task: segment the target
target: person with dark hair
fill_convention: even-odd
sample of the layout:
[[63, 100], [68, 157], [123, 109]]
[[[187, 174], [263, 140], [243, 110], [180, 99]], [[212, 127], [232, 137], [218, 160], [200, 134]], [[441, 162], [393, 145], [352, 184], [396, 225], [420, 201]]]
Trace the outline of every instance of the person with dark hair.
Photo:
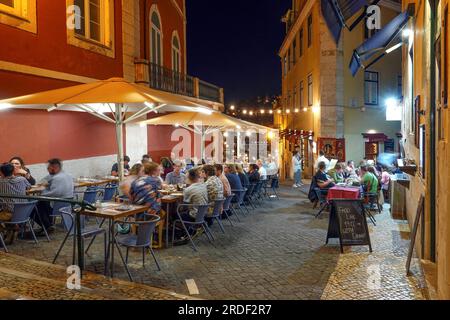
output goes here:
[[219, 164], [215, 164], [214, 166], [216, 170], [216, 176], [219, 178], [223, 185], [224, 193], [225, 194], [223, 194], [225, 198], [231, 195], [231, 187], [229, 182], [223, 172], [223, 165]]
[[318, 166], [318, 170], [315, 176], [316, 182], [319, 188], [322, 189], [328, 189], [334, 186], [335, 184], [333, 180], [326, 172], [326, 167], [327, 167], [326, 163], [322, 161], [323, 162], [319, 162]]
[[166, 185], [167, 184], [172, 185], [185, 184], [186, 176], [181, 172], [183, 167], [183, 163], [179, 160], [175, 160], [173, 164], [173, 171], [168, 173], [165, 178]]
[[328, 171], [328, 175], [333, 179], [335, 183], [343, 183], [345, 180], [344, 176], [344, 172], [342, 164], [338, 163], [337, 162], [336, 167]]
[[144, 163], [152, 162], [152, 160], [150, 156], [151, 155], [146, 154], [142, 156], [141, 164], [146, 164]]
[[378, 191], [378, 180], [376, 176], [372, 173], [369, 170], [367, 166], [362, 166], [360, 167], [361, 177], [361, 182], [363, 185], [365, 191], [371, 193], [377, 193]]
[[390, 203], [389, 191], [390, 179], [390, 175], [386, 166], [382, 166], [381, 183], [381, 188], [383, 192], [383, 196], [384, 200], [386, 203]]
[[[55, 158], [48, 160], [47, 168], [49, 175], [44, 178], [45, 190], [41, 192], [41, 196], [65, 199], [73, 199], [74, 195], [74, 186], [73, 177], [66, 173], [62, 169], [63, 165], [60, 159]], [[38, 212], [40, 216], [40, 219], [33, 219], [49, 232], [55, 231], [52, 227], [53, 223], [49, 216], [52, 214], [53, 209], [48, 201], [39, 201], [37, 205]], [[41, 236], [44, 232], [43, 229], [38, 232]]]
[[[216, 173], [216, 167], [212, 165], [204, 165], [201, 170], [202, 176], [204, 179], [207, 188], [208, 196], [208, 203], [212, 205], [217, 200], [223, 200], [224, 196], [224, 188], [223, 184], [219, 178]], [[204, 218], [208, 223], [208, 225], [212, 225], [213, 221], [210, 217]], [[212, 214], [213, 209], [212, 206], [209, 210], [209, 214]]]
[[249, 166], [249, 170], [248, 177], [250, 183], [258, 183], [260, 180], [259, 168], [258, 165], [254, 164], [250, 164]]
[[21, 176], [25, 177], [28, 182], [32, 185], [36, 185], [36, 181], [31, 175], [30, 170], [26, 167], [24, 162], [22, 158], [17, 156], [10, 159], [9, 163], [11, 163], [14, 167], [15, 168], [14, 173], [15, 176]]
[[139, 205], [146, 206], [150, 209], [146, 213], [159, 215], [161, 208], [161, 196], [160, 191], [162, 187], [161, 179], [160, 181], [159, 176], [159, 164], [152, 162], [143, 165], [144, 169], [144, 175], [138, 178], [132, 182], [129, 196], [133, 203]]
[[243, 188], [241, 181], [238, 175], [236, 170], [236, 166], [233, 164], [226, 164], [223, 166], [225, 175], [229, 183], [231, 190], [242, 190]]
[[[14, 176], [15, 168], [11, 163], [5, 163], [0, 168], [0, 194], [3, 194], [17, 196], [25, 196], [27, 191], [32, 185], [27, 181], [25, 177], [19, 176]], [[26, 201], [22, 199], [9, 199], [5, 198], [0, 200], [0, 221], [10, 221], [12, 217], [14, 209], [14, 203]], [[10, 245], [13, 241], [17, 231], [16, 227], [9, 226], [8, 228], [0, 225], [0, 232], [7, 230], [5, 240]]]
[[241, 164], [237, 164], [236, 167], [237, 172], [241, 182], [241, 185], [245, 188], [249, 186], [250, 182], [248, 177], [243, 168]]
[[172, 161], [168, 158], [167, 157], [163, 157], [162, 159], [161, 157], [161, 164], [163, 171], [161, 177], [164, 181], [165, 180], [168, 174], [174, 170]]
[[[193, 168], [188, 171], [188, 181], [190, 185], [183, 191], [183, 202], [194, 205], [208, 205], [208, 192], [206, 184], [200, 181], [200, 172], [198, 168]], [[197, 208], [190, 208], [189, 212], [181, 218], [188, 220], [195, 221], [196, 216], [197, 212]]]
[[[124, 174], [127, 176], [130, 169], [130, 164], [129, 166], [130, 160], [129, 156], [124, 156], [123, 160], [124, 164]], [[119, 167], [118, 163], [115, 163], [112, 167], [111, 171], [111, 175], [114, 176], [118, 176], [119, 174]]]

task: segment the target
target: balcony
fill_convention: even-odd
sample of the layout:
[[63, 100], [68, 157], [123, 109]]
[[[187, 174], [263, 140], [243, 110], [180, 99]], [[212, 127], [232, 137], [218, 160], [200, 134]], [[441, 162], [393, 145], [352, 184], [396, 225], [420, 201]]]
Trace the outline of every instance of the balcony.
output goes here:
[[189, 75], [177, 72], [163, 66], [148, 62], [147, 60], [135, 60], [136, 74], [136, 83], [140, 83], [145, 84], [155, 89], [168, 92], [190, 97], [214, 102], [224, 104], [223, 89], [210, 83]]

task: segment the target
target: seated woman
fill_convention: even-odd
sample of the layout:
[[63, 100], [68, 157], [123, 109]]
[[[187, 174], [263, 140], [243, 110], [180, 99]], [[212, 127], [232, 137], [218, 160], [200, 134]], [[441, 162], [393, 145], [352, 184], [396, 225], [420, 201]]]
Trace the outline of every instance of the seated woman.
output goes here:
[[9, 162], [10, 163], [14, 166], [14, 175], [17, 176], [21, 176], [25, 178], [30, 184], [30, 185], [34, 185], [36, 184], [36, 180], [31, 176], [30, 170], [26, 167], [24, 162], [22, 158], [16, 156], [16, 157], [11, 158]]
[[321, 189], [328, 189], [335, 186], [335, 184], [333, 180], [325, 171], [327, 167], [326, 163], [322, 161], [318, 165], [318, 170], [315, 176], [317, 185]]
[[373, 173], [369, 172], [369, 170], [367, 166], [362, 166], [360, 167], [361, 177], [361, 183], [363, 186], [365, 192], [374, 193], [374, 194], [378, 192], [378, 179]]
[[259, 168], [257, 164], [250, 164], [249, 169], [248, 178], [250, 183], [256, 183], [260, 181], [260, 179]]
[[132, 167], [130, 171], [130, 175], [125, 178], [120, 184], [120, 188], [124, 195], [130, 197], [130, 192], [132, 183], [138, 178], [143, 176], [144, 174], [144, 167], [142, 164], [138, 163]]
[[237, 163], [236, 168], [237, 172], [242, 185], [244, 188], [248, 187], [248, 186], [250, 183], [249, 179], [247, 175], [244, 171], [242, 165], [238, 164]]
[[132, 182], [130, 190], [130, 198], [134, 204], [146, 206], [148, 207], [147, 213], [152, 214], [159, 214], [161, 209], [161, 195], [160, 191], [162, 186], [161, 181], [159, 178], [159, 164], [151, 162], [143, 165], [144, 169], [143, 176], [139, 177], [134, 181]]
[[335, 183], [343, 183], [345, 180], [344, 175], [344, 171], [342, 165], [338, 163], [339, 164], [336, 164], [335, 168], [332, 169], [328, 171], [328, 175], [333, 179]]

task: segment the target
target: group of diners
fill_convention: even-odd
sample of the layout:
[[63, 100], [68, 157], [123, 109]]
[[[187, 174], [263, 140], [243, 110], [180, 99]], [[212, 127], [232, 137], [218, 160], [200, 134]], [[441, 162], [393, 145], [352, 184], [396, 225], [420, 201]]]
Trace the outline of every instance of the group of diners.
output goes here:
[[[206, 164], [200, 163], [196, 165], [190, 162], [178, 160], [171, 160], [163, 157], [160, 164], [150, 161], [141, 161], [130, 168], [127, 176], [120, 184], [121, 193], [128, 198], [134, 204], [145, 206], [149, 208], [148, 213], [159, 215], [161, 208], [161, 201], [163, 194], [163, 190], [170, 189], [175, 187], [183, 192], [183, 203], [193, 205], [186, 208], [180, 217], [186, 221], [195, 221], [198, 206], [210, 205], [211, 209], [205, 219], [209, 225], [213, 225], [212, 208], [216, 200], [224, 200], [229, 197], [237, 190], [242, 191], [250, 185], [255, 184], [262, 180], [267, 180], [267, 173], [260, 163], [250, 164], [247, 171], [239, 164]], [[125, 163], [130, 158], [125, 157]], [[192, 233], [198, 230], [192, 228]]]
[[[24, 161], [19, 157], [13, 157], [9, 162], [3, 163], [0, 167], [0, 194], [15, 196], [26, 196], [29, 189], [36, 184], [36, 180], [32, 176], [30, 171], [25, 165]], [[61, 160], [54, 158], [47, 161], [47, 168], [48, 174], [40, 183], [44, 188], [40, 196], [67, 199], [73, 199], [74, 195], [74, 182], [72, 177], [63, 171], [63, 165]], [[12, 217], [15, 203], [25, 202], [27, 200], [21, 199], [0, 198], [0, 232], [6, 233], [5, 239], [7, 243], [12, 243], [19, 230], [17, 226], [3, 225], [2, 222], [10, 221]], [[32, 215], [33, 220], [42, 227], [35, 233], [38, 235], [45, 235], [44, 227], [48, 233], [55, 230], [52, 228], [53, 222], [51, 218], [52, 210], [51, 203], [47, 201], [39, 201]], [[39, 212], [39, 218], [35, 217]]]
[[[354, 185], [361, 186], [364, 193], [369, 194], [378, 194], [381, 190], [383, 193], [384, 202], [389, 202], [389, 191], [390, 177], [391, 173], [397, 173], [397, 168], [393, 171], [386, 166], [378, 165], [375, 160], [362, 160], [357, 168], [354, 161], [350, 160], [345, 163], [337, 163], [332, 169], [330, 166], [330, 161], [325, 156], [321, 151], [317, 165], [317, 170], [311, 185], [311, 191], [318, 186], [323, 194], [329, 189], [337, 185]], [[310, 194], [310, 198], [314, 198], [314, 194]]]
[[[183, 199], [185, 203], [196, 205], [210, 204], [217, 200], [224, 199], [232, 194], [232, 190], [242, 190], [251, 184], [267, 179], [266, 169], [262, 165], [261, 161], [249, 165], [247, 172], [241, 165], [231, 164], [203, 164], [204, 161], [196, 165], [192, 162], [173, 160], [164, 157], [160, 163], [154, 163], [149, 155], [144, 155], [141, 162], [130, 167], [130, 158], [126, 155], [123, 160], [126, 176], [118, 187], [121, 197], [129, 199], [131, 203], [148, 207], [147, 214], [160, 214], [163, 190], [173, 186], [178, 186], [183, 192]], [[0, 165], [0, 194], [12, 196], [26, 196], [30, 188], [36, 185], [36, 181], [22, 159], [18, 157], [14, 157], [9, 161]], [[73, 177], [64, 171], [62, 160], [55, 158], [47, 161], [48, 175], [39, 182], [39, 186], [44, 187], [39, 196], [71, 200], [75, 198], [75, 185]], [[14, 212], [14, 204], [27, 201], [23, 199], [0, 198], [0, 233], [4, 235], [7, 244], [11, 244], [17, 236], [19, 230], [18, 226], [3, 223], [10, 221]], [[39, 201], [30, 218], [41, 227], [35, 231], [37, 236], [43, 236], [55, 231], [53, 215], [53, 203], [48, 201]], [[184, 218], [195, 219], [196, 210], [192, 208], [185, 213]], [[118, 164], [114, 164], [111, 171], [111, 175], [118, 175]], [[206, 218], [209, 224], [213, 223], [212, 219]]]

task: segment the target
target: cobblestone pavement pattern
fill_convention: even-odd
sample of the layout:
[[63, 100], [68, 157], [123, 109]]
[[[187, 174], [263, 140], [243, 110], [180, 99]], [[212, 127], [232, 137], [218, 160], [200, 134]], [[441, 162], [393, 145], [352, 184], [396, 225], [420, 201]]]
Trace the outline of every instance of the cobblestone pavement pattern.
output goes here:
[[[157, 271], [150, 256], [144, 269], [141, 263], [140, 252], [130, 252], [130, 267], [136, 282], [183, 295], [189, 295], [185, 279], [193, 279], [201, 293], [194, 298], [211, 299], [426, 299], [425, 281], [415, 258], [412, 265], [413, 276], [405, 277], [405, 264], [409, 241], [409, 228], [406, 222], [391, 220], [388, 210], [376, 216], [377, 226], [370, 225], [373, 253], [369, 253], [367, 247], [348, 247], [342, 255], [336, 240], [325, 246], [328, 213], [318, 220], [314, 218], [315, 210], [304, 194], [297, 190], [282, 185], [280, 192], [280, 200], [266, 200], [263, 206], [254, 210], [233, 227], [225, 221], [226, 234], [221, 233], [217, 225], [212, 226], [216, 239], [213, 246], [202, 238], [198, 246], [199, 251], [195, 252], [187, 245], [155, 251], [163, 271]], [[56, 232], [50, 244], [43, 239], [36, 245], [29, 241], [18, 240], [10, 249], [11, 253], [40, 261], [50, 262], [63, 236], [63, 232]], [[102, 273], [103, 241], [99, 238], [92, 248], [86, 262], [88, 271]], [[154, 299], [175, 298], [172, 294], [158, 292], [154, 295], [129, 295], [133, 299]], [[71, 261], [71, 246], [67, 244], [57, 263], [67, 267]], [[128, 280], [117, 256], [116, 274], [120, 279]], [[9, 282], [0, 275], [1, 287], [8, 288]], [[0, 258], [0, 268], [7, 268]], [[25, 271], [21, 266], [17, 265], [17, 271]], [[81, 292], [77, 298], [86, 298]], [[29, 295], [28, 291], [19, 294]]]

